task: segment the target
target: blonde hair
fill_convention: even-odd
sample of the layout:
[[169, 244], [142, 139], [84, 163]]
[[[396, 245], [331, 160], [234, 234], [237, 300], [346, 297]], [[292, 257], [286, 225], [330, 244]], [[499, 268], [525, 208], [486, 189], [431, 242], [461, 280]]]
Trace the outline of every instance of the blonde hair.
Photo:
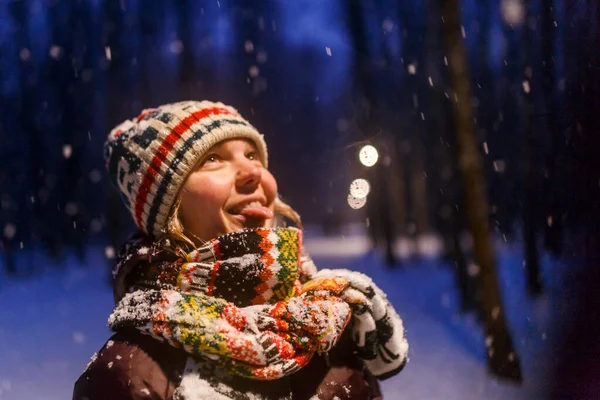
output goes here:
[[[198, 244], [187, 235], [192, 233], [187, 233], [179, 212], [181, 204], [181, 197], [179, 197], [171, 210], [163, 237], [172, 241], [173, 249], [179, 256], [184, 256], [192, 249], [196, 248]], [[302, 230], [302, 224], [300, 215], [277, 195], [274, 202], [274, 208], [275, 218], [273, 227], [286, 226], [286, 219], [290, 221], [298, 228]], [[202, 241], [202, 238], [194, 237], [198, 241]]]

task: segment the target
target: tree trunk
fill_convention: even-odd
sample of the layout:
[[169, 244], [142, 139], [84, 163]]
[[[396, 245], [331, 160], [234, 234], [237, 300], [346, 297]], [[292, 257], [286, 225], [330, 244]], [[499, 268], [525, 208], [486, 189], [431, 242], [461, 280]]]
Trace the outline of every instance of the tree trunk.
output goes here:
[[443, 21], [442, 32], [446, 44], [451, 84], [454, 92], [452, 97], [455, 110], [457, 150], [465, 202], [464, 207], [468, 226], [473, 236], [474, 253], [481, 270], [478, 276], [482, 298], [486, 336], [488, 366], [492, 372], [503, 378], [522, 381], [520, 363], [513, 346], [511, 337], [506, 325], [496, 274], [494, 252], [488, 230], [488, 213], [482, 164], [478, 151], [470, 99], [470, 92], [466, 53], [461, 35], [459, 0], [440, 0]]
[[563, 145], [561, 138], [561, 123], [557, 113], [556, 84], [556, 76], [554, 54], [556, 40], [555, 36], [556, 28], [554, 24], [556, 19], [553, 8], [553, 0], [542, 0], [541, 9], [542, 61], [541, 70], [542, 74], [541, 83], [544, 98], [546, 119], [546, 126], [550, 134], [550, 149], [545, 161], [547, 172], [544, 177], [543, 190], [546, 201], [546, 223], [544, 227], [544, 244], [546, 249], [555, 256], [559, 256], [562, 252], [563, 230], [562, 218], [563, 206], [559, 192], [561, 185], [557, 175], [557, 161]]
[[[442, 232], [444, 243], [444, 250], [443, 261], [454, 268], [454, 276], [460, 299], [461, 312], [465, 312], [477, 309], [474, 278], [468, 274], [467, 261], [460, 239], [462, 230], [461, 217], [461, 212], [456, 205], [459, 201], [456, 191], [456, 161], [454, 155], [451, 151], [451, 118], [442, 87], [439, 81], [430, 88], [428, 99], [430, 117], [428, 121], [428, 130], [437, 133], [427, 145], [431, 152], [428, 160], [429, 168], [429, 193], [436, 196], [434, 217], [435, 229]], [[426, 36], [426, 48], [431, 49], [428, 53], [427, 67], [431, 69], [428, 75], [440, 78], [444, 75], [442, 71], [445, 67], [443, 61], [443, 44], [440, 32], [441, 24], [437, 0], [431, 0], [427, 3], [430, 9], [428, 19], [428, 28]]]
[[[534, 80], [532, 76], [533, 64], [531, 57], [531, 47], [532, 37], [529, 26], [525, 24], [523, 37], [525, 75], [523, 77], [524, 86], [523, 91], [525, 110], [524, 119], [526, 142], [526, 171], [524, 203], [522, 210], [525, 252], [527, 291], [534, 296], [542, 292], [542, 284], [537, 239], [539, 212], [539, 202], [537, 198], [539, 191], [539, 174], [537, 153], [539, 148], [539, 142], [534, 124], [534, 101], [533, 94]], [[526, 5], [527, 9], [527, 15], [530, 15], [531, 4], [529, 1]]]
[[[564, 95], [566, 102], [571, 108], [568, 114], [573, 125], [569, 127], [576, 137], [569, 141], [577, 156], [575, 164], [569, 166], [565, 163], [557, 165], [558, 175], [565, 175], [564, 184], [578, 203], [573, 211], [581, 214], [582, 218], [577, 225], [569, 224], [569, 231], [565, 233], [565, 244], [569, 249], [563, 257], [571, 264], [579, 266], [569, 276], [569, 281], [575, 283], [567, 286], [568, 292], [562, 294], [563, 298], [569, 297], [569, 323], [564, 326], [560, 340], [554, 349], [556, 362], [551, 378], [552, 389], [548, 399], [595, 399], [600, 397], [598, 358], [600, 351], [600, 313], [600, 294], [598, 287], [600, 272], [598, 268], [600, 235], [600, 192], [598, 184], [600, 177], [600, 165], [597, 154], [600, 143], [600, 136], [596, 133], [599, 122], [599, 108], [600, 70], [589, 66], [600, 65], [598, 26], [600, 22], [600, 8], [594, 0], [587, 1], [588, 10], [579, 19], [574, 10], [580, 3], [564, 0], [564, 13], [557, 14], [557, 22], [560, 27], [567, 24], [566, 33], [565, 59], [571, 61], [566, 72], [572, 78]], [[596, 30], [595, 36], [586, 37], [580, 27], [589, 27]], [[585, 93], [580, 89], [585, 85]], [[587, 59], [581, 59], [583, 54]]]
[[414, 214], [415, 225], [416, 227], [415, 231], [416, 235], [421, 235], [427, 232], [429, 224], [428, 219], [426, 176], [425, 174], [424, 155], [424, 150], [419, 138], [414, 137], [412, 146], [411, 147], [412, 153], [410, 158], [412, 162], [411, 169], [411, 191]]
[[393, 172], [390, 174], [389, 181], [392, 209], [391, 211], [392, 217], [396, 222], [397, 230], [397, 235], [403, 235], [406, 230], [406, 194], [407, 196], [405, 174], [406, 170], [405, 161], [406, 163], [405, 156], [403, 149], [402, 142], [397, 139], [393, 141], [393, 147], [389, 150], [392, 152], [391, 157], [391, 164], [390, 168]]

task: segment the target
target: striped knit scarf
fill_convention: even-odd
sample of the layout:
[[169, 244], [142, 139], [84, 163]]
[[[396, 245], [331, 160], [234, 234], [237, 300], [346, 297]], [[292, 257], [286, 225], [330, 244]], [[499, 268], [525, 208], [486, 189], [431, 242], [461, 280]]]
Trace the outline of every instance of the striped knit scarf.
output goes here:
[[131, 293], [126, 294], [117, 305], [109, 319], [109, 326], [114, 330], [133, 327], [160, 340], [165, 340], [173, 346], [183, 348], [194, 357], [211, 360], [231, 374], [248, 378], [264, 380], [277, 379], [293, 373], [306, 365], [315, 352], [327, 352], [334, 346], [353, 315], [352, 327], [358, 353], [372, 373], [381, 379], [396, 374], [406, 364], [408, 348], [401, 320], [383, 294], [366, 275], [346, 270], [324, 270], [317, 272], [309, 256], [301, 254], [301, 231], [293, 228], [259, 229], [237, 231], [215, 239], [184, 257], [158, 267], [152, 264], [136, 271]]

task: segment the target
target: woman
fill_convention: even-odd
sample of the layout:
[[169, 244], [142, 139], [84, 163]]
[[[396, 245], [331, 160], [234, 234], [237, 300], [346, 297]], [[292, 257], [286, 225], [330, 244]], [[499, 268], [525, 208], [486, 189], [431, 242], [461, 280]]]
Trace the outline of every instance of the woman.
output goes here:
[[381, 399], [377, 380], [397, 374], [407, 361], [407, 346], [401, 321], [383, 294], [365, 275], [345, 270], [318, 271], [302, 247], [302, 231], [296, 228], [277, 227], [285, 216], [301, 228], [299, 216], [279, 199], [276, 180], [267, 168], [267, 147], [262, 136], [231, 107], [206, 101], [175, 103], [144, 111], [137, 119], [125, 122], [111, 132], [105, 148], [108, 171], [131, 213], [140, 231], [122, 248], [114, 275], [115, 307], [108, 324], [116, 333], [102, 348], [75, 385], [74, 399]]

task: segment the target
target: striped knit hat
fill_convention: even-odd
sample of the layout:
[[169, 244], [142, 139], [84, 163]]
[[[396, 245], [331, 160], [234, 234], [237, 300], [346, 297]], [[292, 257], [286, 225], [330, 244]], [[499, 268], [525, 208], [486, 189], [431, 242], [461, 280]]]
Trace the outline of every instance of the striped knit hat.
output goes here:
[[267, 148], [263, 136], [234, 109], [221, 103], [189, 101], [184, 101], [144, 110], [136, 119], [125, 121], [111, 131], [105, 144], [105, 158], [109, 179], [118, 189], [137, 226], [144, 232], [151, 235], [158, 235], [166, 225], [170, 211], [188, 175], [210, 148], [221, 141], [233, 138], [248, 138], [254, 142], [266, 168], [267, 165]]

